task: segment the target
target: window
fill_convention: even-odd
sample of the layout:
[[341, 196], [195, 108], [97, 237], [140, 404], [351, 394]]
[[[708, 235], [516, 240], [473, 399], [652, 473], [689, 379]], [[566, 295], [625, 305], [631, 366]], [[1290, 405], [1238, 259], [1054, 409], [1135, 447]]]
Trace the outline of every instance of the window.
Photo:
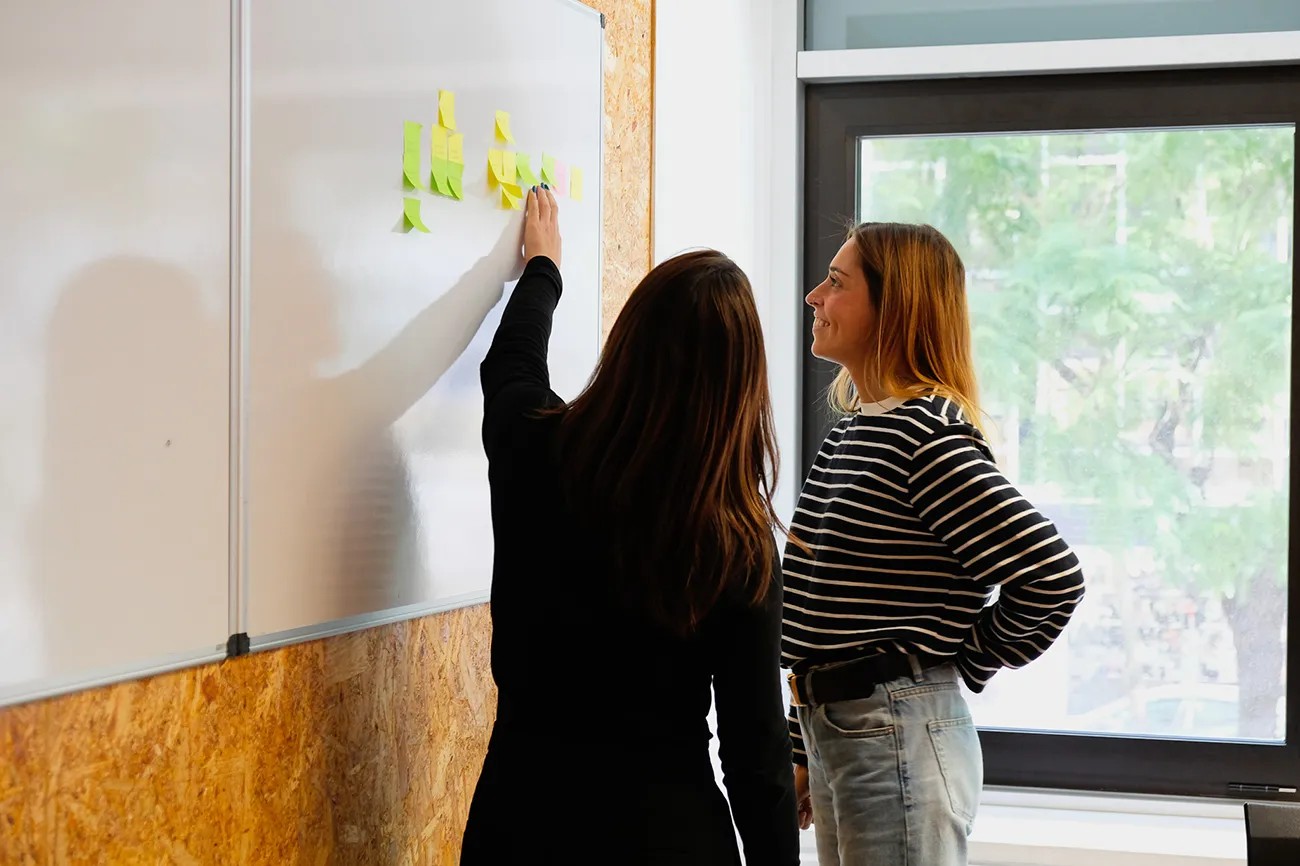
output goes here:
[[881, 48], [1138, 37], [1149, 37], [1300, 30], [1300, 6], [1285, 0], [1024, 0], [1015, 3], [1002, 0], [912, 0], [906, 4], [893, 0], [805, 0], [805, 43], [808, 50]]
[[[1299, 646], [1286, 619], [1300, 581], [1288, 581], [1290, 555], [1293, 243], [1295, 220], [1295, 123], [1300, 120], [1300, 70], [1287, 68], [820, 86], [809, 88], [805, 271], [814, 285], [840, 243], [845, 219], [932, 223], [950, 238], [966, 262], [977, 366], [994, 449], [1003, 470], [1057, 525], [1083, 561], [1090, 591], [1063, 639], [1024, 670], [1002, 673], [972, 704], [985, 746], [988, 783], [1226, 795], [1234, 784], [1294, 786], [1300, 773], [1296, 726], [1288, 716], [1288, 668]], [[834, 370], [809, 357], [804, 376], [803, 456], [807, 467], [830, 421], [821, 398]]]

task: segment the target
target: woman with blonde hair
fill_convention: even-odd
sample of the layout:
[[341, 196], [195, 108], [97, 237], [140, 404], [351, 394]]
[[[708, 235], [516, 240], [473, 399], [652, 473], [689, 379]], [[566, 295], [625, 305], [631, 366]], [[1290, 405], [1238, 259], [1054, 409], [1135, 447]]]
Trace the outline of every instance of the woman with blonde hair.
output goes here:
[[821, 282], [805, 298], [813, 311], [812, 354], [841, 365], [829, 395], [832, 407], [843, 416], [829, 433], [804, 483], [784, 558], [783, 665], [791, 669], [791, 730], [801, 825], [815, 824], [821, 866], [950, 866], [967, 863], [967, 842], [982, 787], [981, 747], [959, 684], [979, 693], [999, 669], [1021, 667], [1041, 655], [1060, 634], [1084, 592], [1079, 562], [1055, 529], [1000, 473], [981, 431], [962, 262], [948, 240], [932, 226], [866, 222], [852, 229]]

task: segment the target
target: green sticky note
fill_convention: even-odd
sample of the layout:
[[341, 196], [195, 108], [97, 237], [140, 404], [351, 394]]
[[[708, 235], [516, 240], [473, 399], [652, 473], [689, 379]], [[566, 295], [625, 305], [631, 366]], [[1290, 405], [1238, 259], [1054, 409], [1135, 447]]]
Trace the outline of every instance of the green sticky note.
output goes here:
[[531, 167], [529, 155], [524, 153], [516, 153], [516, 170], [520, 185], [526, 187], [536, 186], [540, 182]]
[[425, 188], [420, 181], [420, 144], [422, 132], [422, 125], [416, 122], [406, 121], [404, 125], [403, 172], [404, 187], [411, 189], [421, 189]]
[[557, 173], [555, 157], [544, 154], [542, 158], [542, 171], [541, 178], [546, 184], [554, 185], [557, 181], [556, 177]]
[[420, 213], [420, 200], [408, 197], [404, 199], [404, 216], [405, 224], [410, 227], [421, 232], [428, 233], [430, 230], [422, 220]]
[[464, 196], [463, 187], [463, 179], [464, 165], [452, 163], [450, 167], [448, 178], [448, 185], [451, 191], [451, 195], [457, 200], [463, 200]]
[[449, 182], [451, 163], [446, 159], [434, 159], [432, 165], [430, 189], [435, 192], [449, 197], [453, 195]]

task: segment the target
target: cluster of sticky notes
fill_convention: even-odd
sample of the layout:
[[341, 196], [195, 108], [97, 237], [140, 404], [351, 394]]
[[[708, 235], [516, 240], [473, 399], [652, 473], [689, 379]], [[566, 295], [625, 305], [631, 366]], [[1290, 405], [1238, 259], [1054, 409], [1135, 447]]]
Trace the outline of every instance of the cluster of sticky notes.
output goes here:
[[[427, 176], [422, 173], [421, 145], [424, 125], [407, 120], [404, 125], [403, 186], [405, 190], [422, 190], [458, 200], [464, 199], [464, 179], [465, 167], [463, 134], [456, 132], [455, 95], [452, 91], [439, 90], [436, 122], [430, 127], [430, 170]], [[544, 183], [557, 195], [580, 201], [583, 196], [583, 174], [579, 168], [565, 165], [552, 156], [543, 154], [539, 168], [535, 169], [530, 155], [502, 148], [491, 148], [488, 154], [488, 188], [499, 192], [501, 208], [522, 210], [526, 189]], [[420, 214], [420, 199], [408, 195], [404, 200], [403, 223], [406, 230], [429, 231]], [[497, 110], [494, 119], [494, 138], [502, 145], [516, 144], [509, 112]]]
[[[423, 135], [423, 125], [413, 121], [404, 121], [403, 164], [403, 189], [408, 190], [423, 190], [459, 200], [463, 199], [464, 153], [463, 135], [456, 132], [455, 107], [455, 95], [452, 91], [440, 90], [438, 100], [437, 122], [430, 127], [431, 168], [427, 181], [421, 174], [421, 143]], [[420, 215], [420, 199], [406, 195], [403, 201], [403, 227], [407, 230], [430, 232]]]

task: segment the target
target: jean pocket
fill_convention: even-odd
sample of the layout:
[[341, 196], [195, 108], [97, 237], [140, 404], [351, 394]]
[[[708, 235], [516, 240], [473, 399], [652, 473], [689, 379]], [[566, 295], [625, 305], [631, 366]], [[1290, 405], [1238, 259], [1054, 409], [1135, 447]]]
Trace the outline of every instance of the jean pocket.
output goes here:
[[867, 699], [834, 702], [821, 705], [819, 709], [827, 726], [840, 736], [859, 739], [888, 736], [893, 733], [894, 728], [891, 722], [887, 709], [881, 706], [879, 702]]
[[970, 716], [954, 719], [930, 721], [928, 725], [929, 733], [953, 812], [967, 822], [968, 833], [977, 812], [983, 778], [982, 753], [977, 731]]

